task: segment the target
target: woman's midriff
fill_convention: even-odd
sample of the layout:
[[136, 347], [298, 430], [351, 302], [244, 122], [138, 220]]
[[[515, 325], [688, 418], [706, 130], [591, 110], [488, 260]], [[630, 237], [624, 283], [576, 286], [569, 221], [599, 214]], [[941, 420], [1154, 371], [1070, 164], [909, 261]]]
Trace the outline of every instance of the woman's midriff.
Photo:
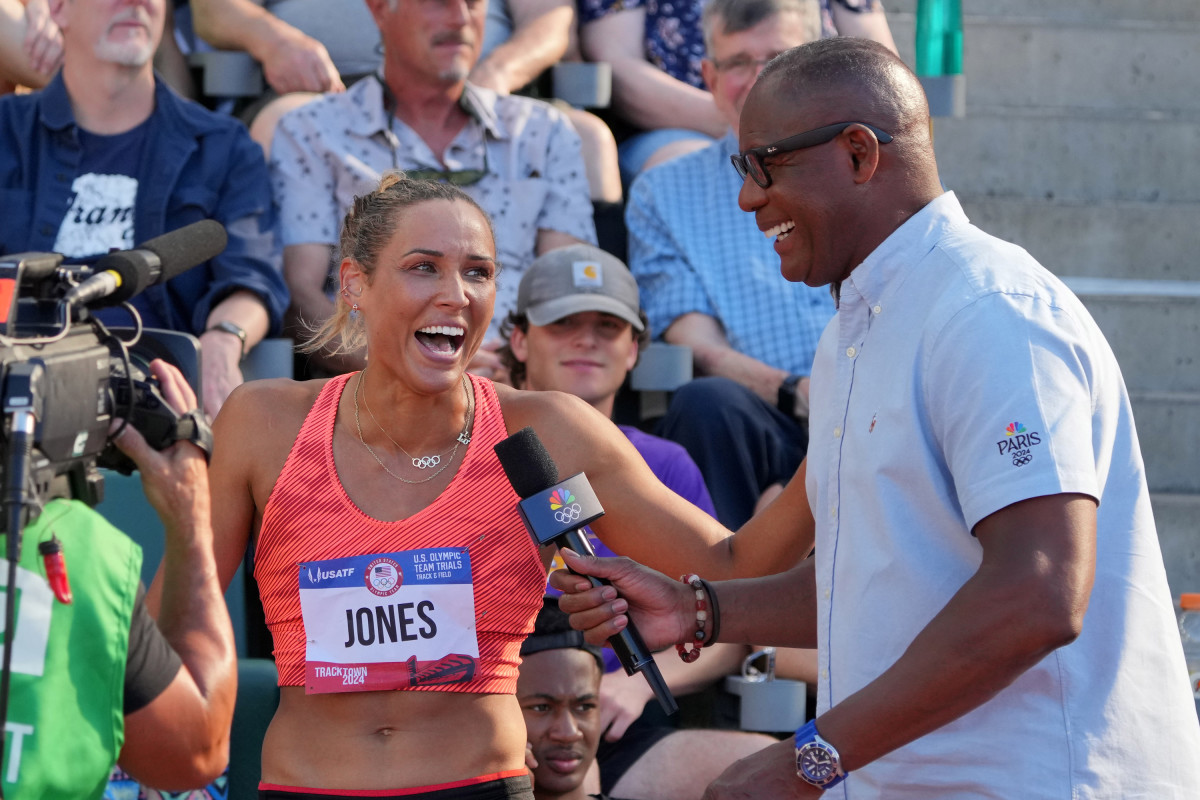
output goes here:
[[397, 789], [441, 784], [525, 767], [525, 729], [520, 707], [513, 695], [399, 691], [306, 695], [303, 687], [281, 687], [280, 705], [265, 735], [262, 760], [262, 780], [267, 783], [318, 789]]

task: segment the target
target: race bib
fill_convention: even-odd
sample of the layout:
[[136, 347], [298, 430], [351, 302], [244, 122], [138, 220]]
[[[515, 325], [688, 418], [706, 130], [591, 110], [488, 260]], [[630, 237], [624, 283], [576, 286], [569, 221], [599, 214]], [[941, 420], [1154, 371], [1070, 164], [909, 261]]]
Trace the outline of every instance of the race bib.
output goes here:
[[474, 676], [479, 654], [469, 553], [466, 549], [435, 548], [308, 562], [299, 567], [299, 593], [306, 640], [306, 693], [390, 690], [467, 682]]

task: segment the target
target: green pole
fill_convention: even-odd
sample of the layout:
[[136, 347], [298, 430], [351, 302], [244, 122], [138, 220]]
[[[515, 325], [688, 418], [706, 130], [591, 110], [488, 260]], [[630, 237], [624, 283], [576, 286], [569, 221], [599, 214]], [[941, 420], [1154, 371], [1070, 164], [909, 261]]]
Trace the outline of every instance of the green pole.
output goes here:
[[962, 66], [963, 38], [961, 0], [918, 0], [916, 27], [916, 71], [925, 89], [933, 116], [963, 116], [965, 112], [965, 80]]

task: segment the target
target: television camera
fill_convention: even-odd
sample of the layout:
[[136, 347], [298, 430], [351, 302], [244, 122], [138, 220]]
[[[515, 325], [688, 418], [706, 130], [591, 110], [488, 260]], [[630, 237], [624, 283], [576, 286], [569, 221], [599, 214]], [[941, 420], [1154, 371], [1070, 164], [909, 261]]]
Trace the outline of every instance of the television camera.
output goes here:
[[153, 448], [162, 449], [180, 439], [200, 439], [205, 422], [197, 414], [179, 415], [165, 402], [147, 365], [159, 357], [178, 367], [199, 395], [198, 343], [189, 335], [141, 327], [139, 314], [128, 305], [134, 325], [130, 339], [119, 336], [130, 331], [108, 329], [90, 313], [94, 309], [122, 304], [137, 294], [219, 254], [226, 245], [226, 232], [219, 222], [204, 220], [148, 241], [136, 249], [109, 253], [90, 266], [64, 265], [61, 254], [25, 253], [0, 256], [0, 408], [4, 416], [4, 514], [0, 521], [0, 531], [24, 528], [48, 498], [67, 495], [95, 506], [103, 497], [103, 482], [97, 466], [130, 473], [134, 464], [110, 443], [109, 428], [115, 417], [136, 428]]
[[63, 265], [63, 255], [51, 253], [20, 253], [0, 257], [0, 396], [3, 482], [0, 486], [0, 533], [5, 533], [6, 581], [3, 592], [3, 656], [0, 660], [0, 725], [7, 720], [14, 643], [17, 573], [24, 530], [51, 497], [68, 496], [94, 506], [104, 498], [100, 465], [131, 474], [135, 465], [110, 442], [109, 429], [114, 418], [134, 426], [152, 447], [161, 450], [184, 438], [211, 450], [211, 430], [198, 411], [180, 415], [166, 403], [148, 366], [155, 357], [174, 363], [199, 393], [198, 344], [193, 337], [168, 331], [143, 330], [139, 313], [127, 304], [134, 325], [130, 339], [123, 339], [91, 314], [92, 309], [124, 303], [151, 285], [163, 282], [218, 255], [226, 247], [226, 232], [219, 222], [204, 220], [148, 241], [139, 248], [104, 255], [93, 265]]

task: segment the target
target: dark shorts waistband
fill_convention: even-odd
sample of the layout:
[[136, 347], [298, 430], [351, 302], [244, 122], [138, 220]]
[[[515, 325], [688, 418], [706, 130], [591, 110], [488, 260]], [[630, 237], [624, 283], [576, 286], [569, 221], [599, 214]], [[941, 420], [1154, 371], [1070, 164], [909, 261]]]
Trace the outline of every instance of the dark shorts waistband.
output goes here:
[[439, 785], [390, 790], [348, 790], [312, 789], [263, 783], [259, 783], [259, 800], [342, 800], [348, 797], [368, 797], [377, 800], [533, 800], [532, 785], [527, 771], [522, 769], [493, 774]]

